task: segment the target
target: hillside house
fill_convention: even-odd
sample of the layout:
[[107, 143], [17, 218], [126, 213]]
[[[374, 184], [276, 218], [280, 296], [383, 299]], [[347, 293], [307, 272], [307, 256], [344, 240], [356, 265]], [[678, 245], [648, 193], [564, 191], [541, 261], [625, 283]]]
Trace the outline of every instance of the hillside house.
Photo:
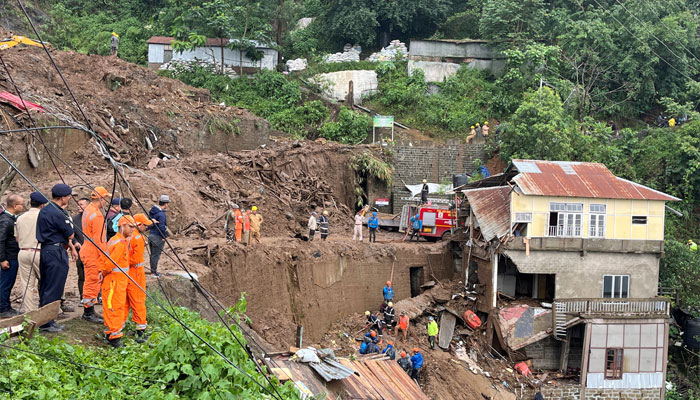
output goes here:
[[459, 187], [464, 195], [460, 207], [460, 218], [467, 230], [464, 249], [468, 282], [478, 291], [477, 309], [488, 316], [488, 333], [494, 345], [503, 348], [513, 360], [531, 360], [535, 368], [560, 371], [569, 376], [581, 376], [576, 385], [580, 399], [597, 398], [613, 392], [628, 399], [663, 399], [668, 348], [669, 300], [658, 296], [659, 260], [663, 253], [665, 204], [679, 199], [639, 184], [615, 176], [602, 164], [592, 163], [513, 160], [504, 173]]
[[163, 64], [175, 60], [180, 60], [184, 61], [193, 60], [200, 60], [212, 62], [217, 65], [221, 65], [221, 47], [224, 46], [224, 64], [236, 70], [242, 66], [244, 73], [252, 73], [261, 69], [274, 70], [277, 63], [277, 50], [261, 44], [257, 45], [256, 49], [263, 53], [262, 59], [258, 61], [254, 61], [246, 56], [245, 52], [241, 52], [226, 47], [235, 40], [233, 39], [215, 38], [207, 38], [204, 46], [181, 52], [177, 52], [172, 47], [172, 43], [176, 40], [172, 37], [154, 36], [147, 41], [148, 45], [148, 63], [150, 68], [158, 68]]

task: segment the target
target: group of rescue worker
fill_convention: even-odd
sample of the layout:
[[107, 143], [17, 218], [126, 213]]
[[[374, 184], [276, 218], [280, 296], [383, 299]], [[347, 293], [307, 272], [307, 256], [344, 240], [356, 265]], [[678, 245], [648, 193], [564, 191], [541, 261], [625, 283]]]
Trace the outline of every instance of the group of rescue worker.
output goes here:
[[[136, 342], [146, 342], [146, 276], [145, 268], [146, 230], [150, 230], [148, 237], [151, 273], [158, 276], [157, 266], [167, 233], [166, 210], [171, 199], [163, 194], [147, 215], [140, 213], [131, 216], [130, 208], [133, 202], [127, 198], [110, 200], [112, 196], [102, 185], [91, 190], [90, 197], [77, 200], [79, 213], [71, 218], [65, 209], [74, 193], [69, 185], [61, 184], [52, 186], [50, 202], [41, 192], [30, 193], [30, 210], [23, 214], [24, 200], [21, 196], [14, 194], [7, 197], [6, 206], [0, 217], [0, 318], [5, 318], [38, 308], [62, 299], [69, 268], [69, 253], [76, 262], [80, 295], [83, 308], [83, 319], [105, 325], [105, 341], [114, 347], [120, 347], [129, 313], [136, 328]], [[23, 297], [19, 312], [10, 306], [10, 294], [19, 273]], [[43, 332], [62, 332], [63, 326], [52, 320], [40, 327]], [[102, 316], [93, 308], [101, 302]]]
[[242, 211], [238, 204], [233, 203], [230, 210], [225, 215], [224, 232], [225, 232], [227, 243], [238, 242], [248, 246], [254, 239], [257, 243], [261, 243], [261, 234], [260, 232], [263, 221], [262, 215], [258, 213], [258, 206], [253, 206]]
[[[366, 322], [363, 330], [368, 330], [362, 338], [362, 342], [359, 349], [360, 354], [380, 353], [392, 360], [396, 360], [396, 351], [393, 340], [388, 340], [385, 349], [380, 347], [383, 341], [384, 333], [392, 335], [402, 342], [407, 342], [410, 321], [406, 311], [401, 311], [397, 324], [395, 317], [396, 313], [393, 302], [394, 296], [394, 290], [391, 281], [387, 281], [382, 291], [383, 301], [378, 312], [374, 313], [365, 310]], [[406, 351], [401, 351], [398, 363], [410, 377], [420, 384], [420, 375], [424, 360], [419, 348], [415, 346], [412, 350], [413, 355], [409, 358]], [[427, 328], [428, 338], [428, 344], [431, 350], [435, 348], [435, 341], [439, 331], [436, 321], [431, 315], [428, 320]]]

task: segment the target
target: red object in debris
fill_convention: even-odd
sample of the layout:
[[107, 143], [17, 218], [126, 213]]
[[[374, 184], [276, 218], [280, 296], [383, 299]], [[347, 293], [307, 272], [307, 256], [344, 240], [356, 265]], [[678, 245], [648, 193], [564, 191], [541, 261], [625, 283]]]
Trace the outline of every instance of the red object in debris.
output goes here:
[[476, 329], [480, 327], [481, 325], [481, 321], [479, 317], [473, 312], [470, 310], [466, 310], [463, 316], [463, 317], [468, 326], [472, 328], [472, 329]]
[[9, 103], [16, 108], [20, 110], [24, 111], [28, 108], [31, 110], [35, 110], [40, 112], [44, 112], [43, 107], [37, 104], [26, 101], [22, 102], [22, 99], [8, 92], [0, 92], [0, 100], [3, 100]]
[[529, 376], [532, 375], [532, 374], [525, 362], [518, 362], [514, 367], [516, 371], [525, 376]]

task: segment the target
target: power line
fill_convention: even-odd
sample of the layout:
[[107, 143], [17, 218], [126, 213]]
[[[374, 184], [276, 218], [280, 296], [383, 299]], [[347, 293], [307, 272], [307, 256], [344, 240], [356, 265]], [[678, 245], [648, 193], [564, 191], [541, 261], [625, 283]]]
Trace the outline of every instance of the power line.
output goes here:
[[[655, 35], [652, 30], [647, 27], [646, 23], [630, 12], [625, 5], [620, 2], [619, 0], [615, 0], [624, 10], [644, 27], [645, 27], [651, 36], [669, 50], [673, 55], [682, 60], [680, 56], [679, 56], [664, 42]], [[691, 56], [695, 57], [691, 52]]]
[[[88, 236], [86, 234], [85, 239], [92, 243], [102, 255], [114, 265], [140, 290], [167, 314], [183, 327], [187, 331], [192, 334], [216, 354], [240, 372], [248, 379], [257, 385], [264, 391], [274, 397], [273, 393], [232, 361], [201, 336], [195, 332], [175, 315], [169, 311], [157, 300], [135, 281], [125, 271], [121, 270], [120, 266]], [[37, 191], [43, 194], [37, 186], [25, 175], [7, 158], [3, 152], [0, 152], [0, 157], [26, 181], [31, 186]], [[63, 213], [64, 211], [59, 206], [52, 202], [47, 203]]]
[[[646, 44], [646, 42], [638, 37], [633, 33], [620, 21], [607, 9], [597, 0], [593, 0], [596, 4], [606, 12], [628, 33], [642, 44]], [[649, 48], [650, 52], [654, 54], [658, 58], [666, 63], [670, 67], [687, 79], [693, 82], [693, 79], [683, 72], [677, 69], [674, 65], [670, 63], [665, 59], [657, 54], [650, 46]]]

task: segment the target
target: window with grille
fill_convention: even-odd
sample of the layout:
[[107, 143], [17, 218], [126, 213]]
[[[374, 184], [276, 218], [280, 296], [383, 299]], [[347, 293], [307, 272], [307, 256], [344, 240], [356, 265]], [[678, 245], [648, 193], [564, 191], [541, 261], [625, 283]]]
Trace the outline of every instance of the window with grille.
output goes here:
[[515, 214], [515, 221], [513, 222], [520, 223], [528, 223], [532, 222], [532, 213], [524, 213], [518, 212], [516, 213]]
[[596, 238], [601, 238], [605, 237], [605, 214], [591, 214], [589, 224], [589, 237]]
[[583, 203], [550, 203], [550, 213], [549, 236], [578, 237], [582, 236]]
[[619, 348], [606, 348], [606, 358], [605, 379], [611, 380], [622, 379], [622, 375], [623, 353], [623, 349]]

